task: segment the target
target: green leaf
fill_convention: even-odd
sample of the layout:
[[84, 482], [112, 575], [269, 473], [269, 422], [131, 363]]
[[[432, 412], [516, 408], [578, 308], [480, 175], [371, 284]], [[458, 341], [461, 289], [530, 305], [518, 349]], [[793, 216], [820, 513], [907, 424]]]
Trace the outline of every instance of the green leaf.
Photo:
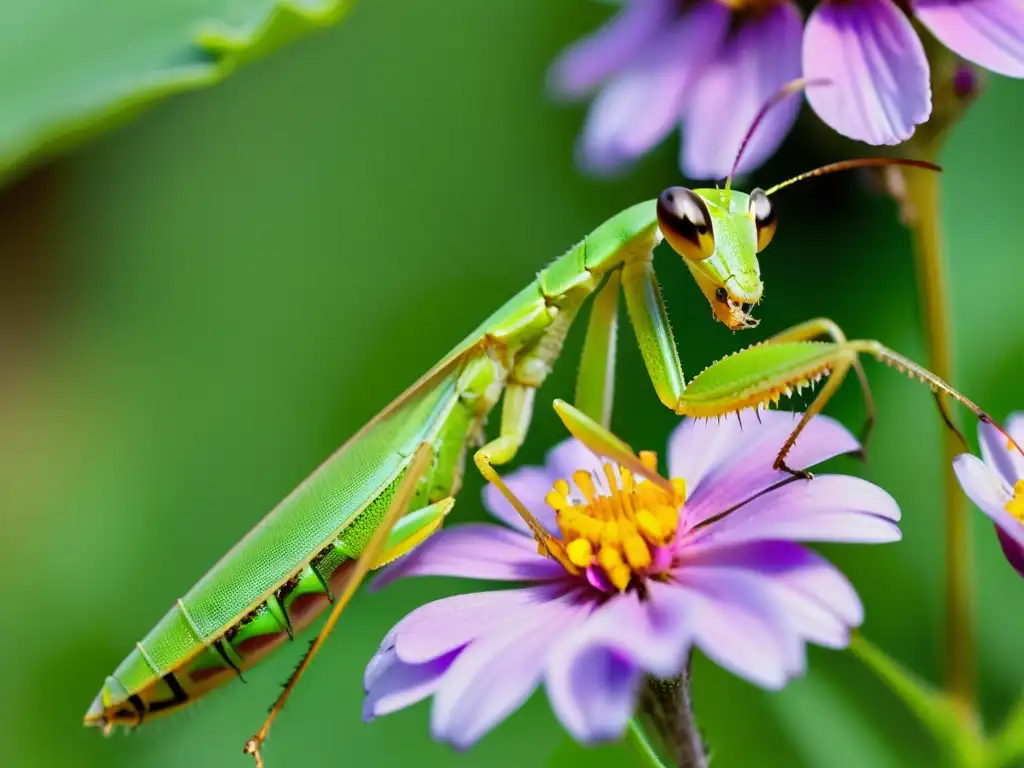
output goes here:
[[977, 728], [964, 720], [948, 698], [927, 683], [911, 673], [877, 647], [858, 634], [853, 635], [849, 649], [884, 682], [931, 733], [937, 742], [948, 748], [958, 764], [972, 766], [982, 764], [983, 746]]
[[77, 0], [0, 0], [0, 91], [0, 179], [27, 159], [60, 151], [128, 119], [162, 96], [215, 84], [240, 65], [267, 54], [311, 30], [339, 21], [351, 4], [350, 0], [104, 0], [100, 3]]
[[988, 745], [988, 764], [995, 766], [1001, 766], [1018, 765], [1024, 758], [1024, 693], [1020, 698], [1006, 719], [1000, 732], [991, 739]]

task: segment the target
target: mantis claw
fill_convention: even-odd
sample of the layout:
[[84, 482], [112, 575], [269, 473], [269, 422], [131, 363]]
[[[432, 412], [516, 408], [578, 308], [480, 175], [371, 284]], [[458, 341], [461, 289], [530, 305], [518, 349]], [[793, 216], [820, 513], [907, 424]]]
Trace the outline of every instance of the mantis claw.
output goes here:
[[777, 460], [773, 465], [774, 469], [783, 471], [794, 477], [799, 479], [812, 480], [814, 477], [813, 473], [807, 470], [796, 470], [789, 467], [784, 460]]
[[251, 738], [245, 745], [243, 748], [243, 754], [251, 755], [255, 760], [257, 768], [265, 768], [260, 749], [260, 745], [256, 738]]

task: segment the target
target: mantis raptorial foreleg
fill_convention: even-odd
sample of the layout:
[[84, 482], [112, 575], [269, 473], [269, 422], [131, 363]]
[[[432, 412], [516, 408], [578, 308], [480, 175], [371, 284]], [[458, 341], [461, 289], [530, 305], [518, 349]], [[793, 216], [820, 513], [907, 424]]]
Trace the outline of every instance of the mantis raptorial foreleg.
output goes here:
[[[968, 398], [924, 368], [873, 340], [855, 340], [835, 342], [777, 340], [753, 346], [722, 359], [707, 368], [691, 381], [680, 401], [676, 412], [697, 417], [718, 416], [748, 408], [763, 408], [825, 376], [830, 377], [781, 447], [773, 466], [793, 474], [807, 477], [807, 473], [789, 468], [784, 460], [800, 434], [814, 415], [820, 412], [860, 354], [868, 354], [929, 385], [933, 392], [946, 394], [963, 404], [982, 420], [991, 421], [990, 417]], [[955, 430], [944, 408], [942, 398], [937, 397], [946, 424]]]
[[629, 317], [646, 367], [659, 399], [668, 407], [675, 410], [686, 386], [677, 349], [661, 292], [650, 259], [629, 262], [623, 267], [622, 286]]
[[619, 290], [621, 281], [619, 271], [613, 271], [593, 301], [580, 363], [575, 394], [575, 406], [593, 420], [606, 428], [610, 427], [614, 390]]
[[[416, 494], [417, 487], [431, 460], [433, 451], [429, 444], [423, 442], [417, 449], [401, 480], [387, 509], [365, 548], [355, 561], [348, 575], [344, 590], [335, 601], [329, 617], [290, 677], [272, 707], [260, 729], [245, 745], [243, 751], [254, 757], [258, 768], [264, 768], [261, 750], [271, 727], [301, 677], [335, 626], [342, 612], [352, 598], [368, 572], [387, 556], [385, 547], [394, 524], [407, 512]], [[449, 508], [454, 499], [448, 499], [444, 501]]]
[[631, 447], [606, 428], [575, 407], [557, 398], [553, 404], [555, 411], [569, 432], [577, 439], [597, 455], [608, 458], [638, 475], [646, 477], [667, 490], [671, 490], [671, 483], [648, 464], [644, 463]]

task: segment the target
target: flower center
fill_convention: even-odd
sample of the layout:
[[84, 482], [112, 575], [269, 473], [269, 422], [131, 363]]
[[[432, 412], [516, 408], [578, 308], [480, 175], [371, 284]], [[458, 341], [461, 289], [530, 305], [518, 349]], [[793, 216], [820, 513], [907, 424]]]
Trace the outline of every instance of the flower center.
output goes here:
[[[557, 480], [546, 497], [547, 503], [555, 510], [557, 524], [562, 537], [566, 559], [579, 569], [599, 568], [616, 589], [624, 592], [635, 574], [646, 572], [655, 562], [655, 555], [671, 543], [678, 527], [680, 506], [685, 503], [686, 491], [684, 479], [672, 478], [670, 492], [644, 479], [638, 479], [627, 469], [619, 465], [602, 464], [607, 493], [599, 491], [593, 475], [585, 470], [574, 471], [572, 480], [583, 496], [583, 503], [571, 498], [568, 480]], [[645, 466], [656, 470], [656, 456], [649, 452], [642, 452], [638, 455]]]
[[1018, 521], [1024, 523], [1024, 479], [1018, 479], [1015, 484], [1012, 499], [1005, 505], [1005, 510], [1013, 516]]

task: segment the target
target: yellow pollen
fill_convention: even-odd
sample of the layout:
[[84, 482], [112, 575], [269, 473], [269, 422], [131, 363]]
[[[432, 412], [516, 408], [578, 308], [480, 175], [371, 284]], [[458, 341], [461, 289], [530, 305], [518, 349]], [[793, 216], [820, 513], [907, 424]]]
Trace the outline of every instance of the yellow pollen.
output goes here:
[[1016, 481], [1012, 497], [1005, 507], [1006, 511], [1012, 515], [1018, 521], [1024, 523], [1024, 478]]
[[[547, 503], [554, 509], [560, 534], [559, 549], [565, 556], [564, 565], [584, 570], [590, 567], [599, 568], [614, 588], [624, 592], [637, 577], [643, 577], [653, 561], [655, 548], [668, 546], [674, 538], [679, 524], [680, 510], [686, 499], [686, 484], [680, 477], [671, 480], [671, 491], [637, 477], [623, 467], [605, 463], [597, 474], [580, 469], [572, 474], [572, 481], [584, 500], [570, 498], [571, 488], [567, 480], [557, 480], [546, 496]], [[651, 452], [640, 452], [640, 462], [654, 473], [657, 469], [657, 456]]]

